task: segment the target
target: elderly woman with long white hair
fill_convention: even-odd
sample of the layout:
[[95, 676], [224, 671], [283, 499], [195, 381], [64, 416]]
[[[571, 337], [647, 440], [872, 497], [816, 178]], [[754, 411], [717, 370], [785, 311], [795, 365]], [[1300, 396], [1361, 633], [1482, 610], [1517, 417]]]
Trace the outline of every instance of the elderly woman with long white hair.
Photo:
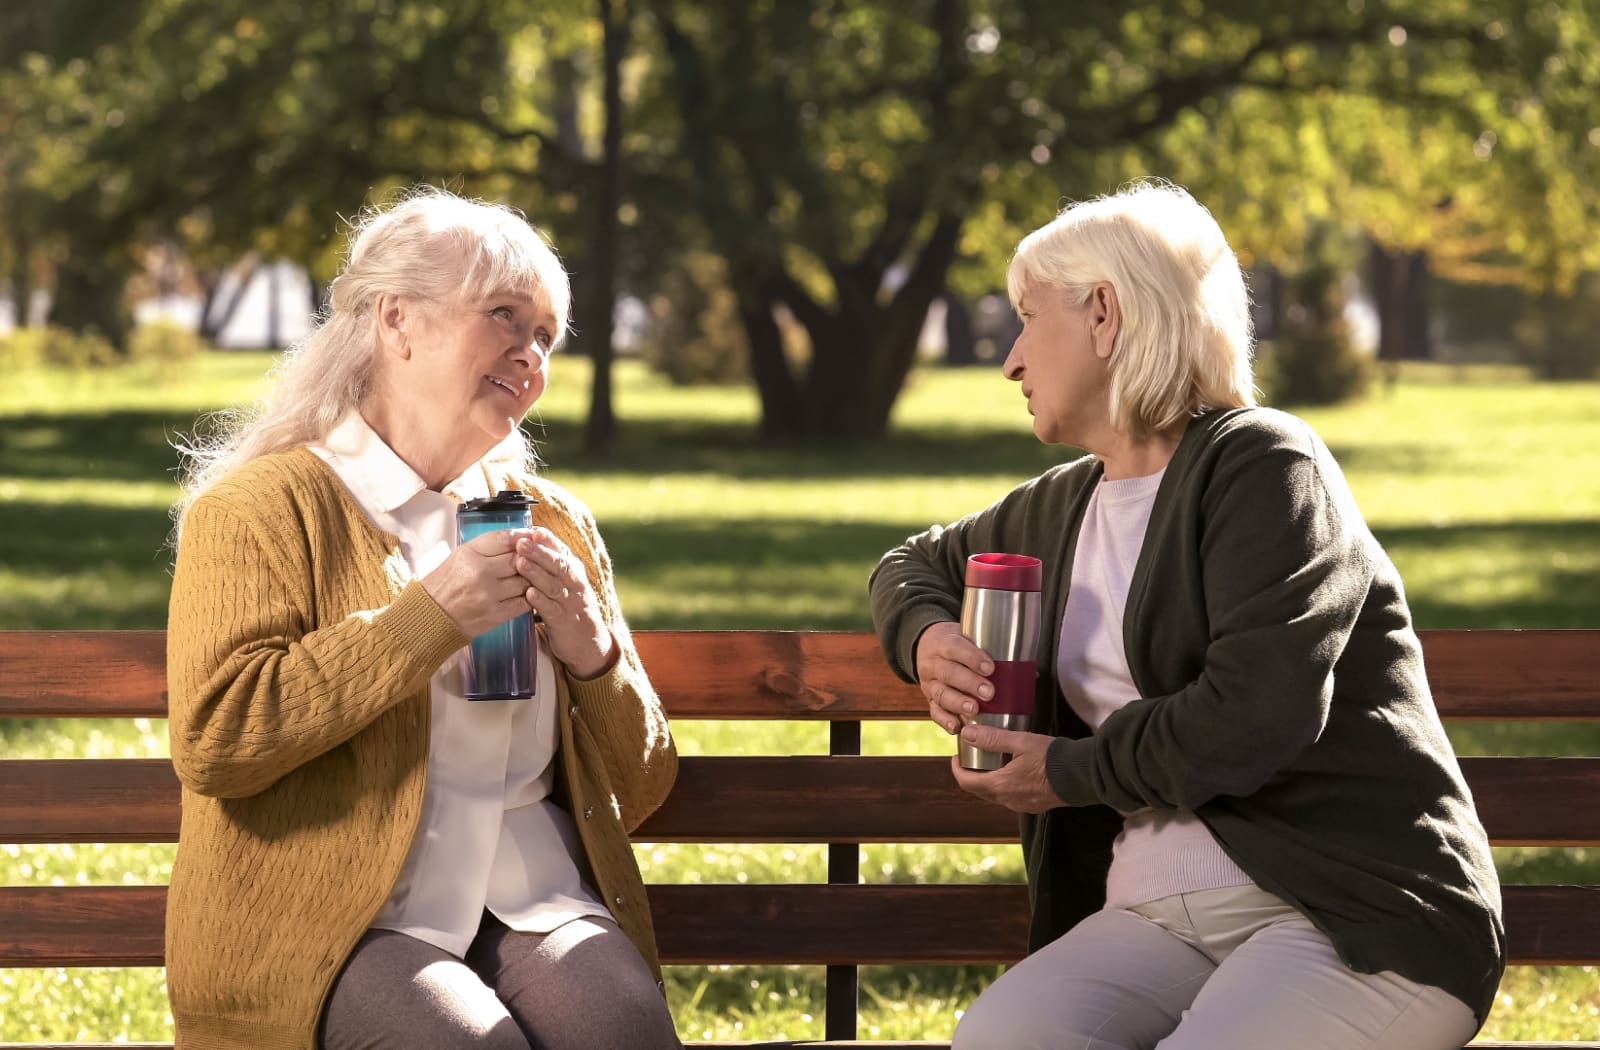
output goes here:
[[[189, 453], [168, 632], [171, 755], [183, 789], [182, 824], [166, 914], [168, 979], [178, 1047], [301, 1050], [363, 1048], [616, 1050], [680, 1046], [662, 992], [649, 907], [627, 836], [665, 798], [677, 758], [666, 722], [619, 610], [610, 562], [590, 512], [575, 498], [538, 474], [520, 423], [546, 388], [548, 360], [566, 328], [570, 286], [554, 251], [515, 211], [427, 190], [359, 222], [324, 319], [285, 360], [263, 405]], [[537, 657], [525, 671], [534, 698], [495, 702], [467, 699], [463, 672], [469, 640], [524, 616], [538, 625]], [[531, 525], [457, 540], [457, 506], [510, 491], [531, 497]]]
[[[1144, 182], [1112, 196], [1074, 205], [1022, 241], [1009, 268], [1009, 292], [1024, 326], [1003, 366], [1025, 395], [1037, 438], [1090, 453], [1024, 483], [990, 507], [913, 537], [883, 558], [871, 581], [874, 616], [886, 655], [900, 676], [920, 684], [934, 721], [976, 748], [1012, 757], [996, 770], [952, 769], [961, 788], [1019, 813], [1032, 907], [1029, 956], [981, 994], [956, 1028], [957, 1049], [1456, 1050], [1483, 1024], [1505, 963], [1499, 887], [1487, 840], [1430, 696], [1420, 648], [1397, 571], [1366, 525], [1330, 451], [1302, 419], [1254, 406], [1248, 297], [1237, 259], [1211, 215], [1181, 188]], [[994, 694], [995, 657], [963, 636], [959, 622], [967, 557], [988, 551], [1035, 557], [1043, 568], [1033, 732], [974, 723]]]

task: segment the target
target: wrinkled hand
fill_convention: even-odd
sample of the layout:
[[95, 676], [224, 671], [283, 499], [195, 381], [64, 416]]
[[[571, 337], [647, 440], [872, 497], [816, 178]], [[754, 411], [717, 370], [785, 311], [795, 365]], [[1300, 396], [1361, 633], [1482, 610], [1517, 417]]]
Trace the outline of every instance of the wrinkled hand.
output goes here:
[[604, 620], [598, 599], [580, 559], [552, 533], [541, 527], [520, 533], [516, 546], [515, 570], [526, 585], [525, 600], [543, 620], [552, 654], [578, 679], [587, 679], [601, 674], [611, 661], [615, 640]]
[[974, 771], [961, 767], [957, 758], [951, 759], [953, 773], [960, 787], [973, 795], [998, 804], [1016, 813], [1040, 813], [1066, 804], [1054, 792], [1047, 780], [1045, 768], [1046, 751], [1053, 738], [1046, 735], [1001, 729], [996, 727], [974, 724], [961, 730], [962, 740], [985, 750], [1012, 754], [1012, 758], [1000, 770]]
[[466, 636], [475, 637], [527, 611], [526, 584], [513, 565], [513, 549], [519, 535], [526, 535], [527, 530], [501, 530], [484, 534], [456, 547], [439, 566], [421, 580], [423, 587]]
[[994, 671], [993, 661], [986, 653], [963, 635], [957, 622], [942, 622], [926, 628], [918, 639], [915, 653], [916, 673], [920, 688], [930, 704], [930, 718], [952, 735], [958, 732], [963, 722], [977, 714], [982, 703], [993, 698], [993, 687], [984, 677]]

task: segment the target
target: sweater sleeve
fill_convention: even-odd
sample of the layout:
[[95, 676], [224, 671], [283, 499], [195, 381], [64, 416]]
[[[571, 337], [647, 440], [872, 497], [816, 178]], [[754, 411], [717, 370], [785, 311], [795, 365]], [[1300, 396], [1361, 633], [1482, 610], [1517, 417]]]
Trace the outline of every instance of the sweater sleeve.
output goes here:
[[468, 641], [417, 580], [408, 584], [391, 604], [312, 629], [310, 581], [294, 579], [249, 525], [224, 506], [202, 499], [189, 509], [178, 553], [168, 626], [169, 729], [174, 766], [181, 781], [199, 795], [243, 798], [263, 791], [292, 770], [349, 739], [398, 700], [421, 689], [444, 660]]
[[869, 578], [871, 609], [880, 644], [891, 668], [905, 681], [916, 683], [915, 651], [922, 632], [936, 623], [960, 621], [965, 572], [969, 555], [1008, 547], [1002, 540], [1008, 522], [1026, 517], [1026, 504], [1036, 490], [1039, 479], [1033, 479], [985, 509], [946, 526], [936, 526], [913, 536], [884, 555]]
[[[1296, 759], [1324, 730], [1333, 693], [1333, 671], [1357, 620], [1375, 572], [1371, 540], [1336, 466], [1314, 440], [1311, 449], [1278, 444], [1221, 461], [1204, 495], [1199, 545], [1209, 638], [1199, 678], [1172, 694], [1138, 699], [1111, 714], [1090, 738], [1053, 740], [1047, 754], [1047, 774], [1054, 791], [1071, 806], [1103, 802], [1126, 814], [1147, 807], [1193, 809], [1217, 797], [1250, 795]], [[1149, 615], [1161, 615], [1154, 597]]]
[[624, 826], [630, 834], [663, 803], [675, 780], [678, 760], [665, 712], [645, 670], [621, 611], [611, 560], [589, 509], [565, 492], [559, 497], [576, 529], [576, 552], [590, 569], [601, 610], [617, 646], [617, 659], [610, 669], [594, 679], [567, 678], [572, 697], [585, 711], [598, 713], [605, 728], [600, 743], [605, 770], [617, 796]]

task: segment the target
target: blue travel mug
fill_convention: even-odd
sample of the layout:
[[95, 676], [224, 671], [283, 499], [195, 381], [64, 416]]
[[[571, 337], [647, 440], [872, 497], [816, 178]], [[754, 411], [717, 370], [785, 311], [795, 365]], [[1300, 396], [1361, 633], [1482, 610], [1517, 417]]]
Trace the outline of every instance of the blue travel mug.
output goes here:
[[[469, 645], [463, 680], [464, 696], [469, 700], [507, 700], [530, 699], [535, 696], [537, 641], [531, 610], [473, 638]], [[457, 509], [458, 542], [465, 543], [491, 531], [531, 527], [531, 508], [537, 501], [520, 491], [505, 490], [492, 497], [467, 501]]]

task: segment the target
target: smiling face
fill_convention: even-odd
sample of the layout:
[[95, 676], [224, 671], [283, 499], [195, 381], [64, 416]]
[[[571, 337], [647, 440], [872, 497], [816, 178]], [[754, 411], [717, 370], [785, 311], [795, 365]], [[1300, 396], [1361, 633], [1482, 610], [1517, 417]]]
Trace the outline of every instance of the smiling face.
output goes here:
[[498, 444], [516, 428], [548, 386], [548, 361], [558, 332], [556, 316], [545, 301], [524, 291], [503, 291], [448, 304], [428, 325], [427, 341], [418, 348], [415, 394], [426, 399], [447, 418], [458, 420], [462, 442]]
[[[559, 321], [548, 300], [537, 288], [462, 294], [444, 302], [425, 304], [387, 297], [380, 305], [380, 336], [391, 351], [383, 355], [385, 376], [373, 414], [397, 422], [389, 429], [410, 431], [409, 437], [427, 442], [427, 460], [469, 465], [511, 434], [546, 389], [548, 360], [559, 333]], [[408, 440], [397, 433], [386, 436], [392, 446]]]
[[1107, 363], [1110, 345], [1106, 340], [1106, 311], [1097, 286], [1088, 303], [1080, 307], [1069, 306], [1061, 290], [1031, 281], [1026, 282], [1016, 304], [1023, 326], [1002, 367], [1007, 378], [1019, 382], [1034, 420], [1033, 429], [1040, 441], [1055, 444], [1073, 444], [1082, 447], [1108, 419], [1110, 373]]

